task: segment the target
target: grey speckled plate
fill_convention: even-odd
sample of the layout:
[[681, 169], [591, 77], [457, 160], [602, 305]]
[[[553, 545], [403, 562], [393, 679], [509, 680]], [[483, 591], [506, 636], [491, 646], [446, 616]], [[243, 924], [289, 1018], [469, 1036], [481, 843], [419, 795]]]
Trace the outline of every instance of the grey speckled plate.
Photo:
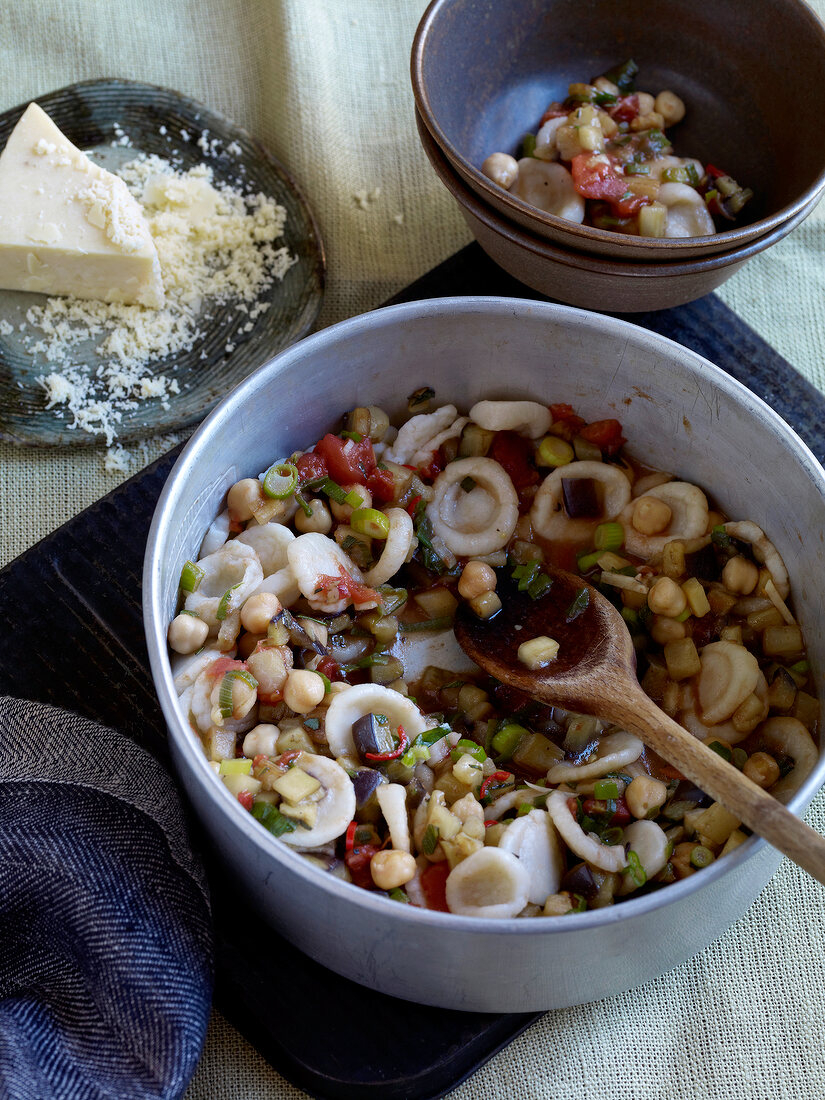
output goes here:
[[[96, 162], [113, 171], [139, 153], [158, 154], [184, 170], [205, 162], [212, 168], [216, 183], [240, 184], [244, 192], [264, 192], [288, 211], [284, 236], [276, 245], [285, 244], [298, 261], [261, 298], [270, 303], [248, 332], [241, 331], [250, 319], [230, 304], [212, 308], [205, 302], [199, 326], [203, 333], [191, 350], [158, 360], [149, 367], [177, 381], [181, 392], [170, 396], [166, 407], [157, 399], [146, 400], [123, 412], [117, 439], [123, 443], [181, 428], [200, 420], [227, 391], [275, 354], [310, 331], [318, 315], [324, 290], [325, 256], [315, 220], [298, 186], [284, 167], [245, 130], [193, 100], [166, 88], [117, 79], [105, 79], [74, 84], [36, 99], [74, 145], [94, 152]], [[73, 417], [66, 411], [62, 419], [45, 407], [45, 392], [36, 379], [54, 369], [27, 348], [20, 327], [31, 304], [46, 301], [42, 296], [0, 290], [0, 438], [23, 444], [84, 444], [101, 442], [101, 438], [68, 427]], [[94, 371], [102, 362], [91, 340], [73, 349], [72, 364]], [[27, 103], [0, 115], [0, 146], [1, 150]], [[198, 142], [205, 133], [213, 154], [206, 157]], [[128, 136], [130, 147], [115, 144], [120, 131]]]

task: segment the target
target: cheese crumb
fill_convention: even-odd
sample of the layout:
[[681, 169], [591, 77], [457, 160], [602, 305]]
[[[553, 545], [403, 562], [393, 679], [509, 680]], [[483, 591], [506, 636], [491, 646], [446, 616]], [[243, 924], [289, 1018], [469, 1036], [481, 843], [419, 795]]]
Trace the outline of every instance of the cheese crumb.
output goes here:
[[[270, 307], [262, 296], [298, 259], [277, 243], [285, 227], [286, 211], [263, 193], [249, 195], [216, 181], [207, 164], [181, 172], [160, 157], [140, 155], [118, 171], [127, 188], [142, 205], [157, 249], [166, 296], [162, 309], [57, 296], [28, 309], [26, 319], [30, 328], [23, 340], [29, 351], [55, 368], [37, 379], [45, 393], [46, 408], [65, 408], [74, 418], [69, 427], [101, 435], [111, 446], [124, 413], [135, 408], [140, 400], [156, 399], [166, 403], [179, 389], [177, 381], [151, 369], [167, 358], [191, 349], [204, 338], [202, 310], [206, 302], [217, 305], [235, 302], [243, 306], [251, 322]], [[106, 219], [107, 232], [128, 237], [130, 226], [118, 217], [118, 210], [96, 208], [94, 191], [90, 188], [89, 215]], [[74, 350], [90, 340], [101, 363], [91, 370], [72, 365]], [[225, 350], [233, 351], [235, 344], [229, 341]]]

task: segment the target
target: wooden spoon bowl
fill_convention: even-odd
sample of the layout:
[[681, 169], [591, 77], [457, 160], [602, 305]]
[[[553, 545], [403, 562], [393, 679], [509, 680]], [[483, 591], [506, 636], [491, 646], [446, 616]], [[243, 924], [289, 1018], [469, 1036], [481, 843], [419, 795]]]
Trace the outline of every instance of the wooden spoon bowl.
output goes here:
[[[492, 619], [479, 619], [465, 602], [460, 605], [455, 622], [455, 635], [462, 648], [482, 669], [507, 684], [539, 700], [573, 711], [605, 718], [632, 732], [753, 831], [763, 837], [817, 879], [825, 884], [825, 840], [774, 798], [669, 717], [643, 691], [636, 676], [636, 660], [632, 640], [621, 614], [598, 590], [579, 577], [545, 564], [541, 570], [554, 581], [548, 593], [535, 600], [507, 579], [498, 585], [503, 607]], [[548, 637], [559, 643], [558, 656], [538, 669], [531, 669], [518, 658], [519, 645], [536, 637]]]

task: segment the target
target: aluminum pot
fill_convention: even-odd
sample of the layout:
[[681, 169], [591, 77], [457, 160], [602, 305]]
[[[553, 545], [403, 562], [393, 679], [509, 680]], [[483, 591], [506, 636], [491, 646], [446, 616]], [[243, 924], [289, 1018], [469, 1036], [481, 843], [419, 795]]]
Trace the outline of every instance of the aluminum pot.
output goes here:
[[[317, 870], [259, 826], [217, 779], [192, 731], [178, 710], [164, 636], [175, 609], [181, 563], [196, 554], [204, 531], [219, 510], [228, 486], [326, 432], [353, 406], [377, 403], [394, 416], [406, 411], [405, 394], [430, 383], [440, 399], [467, 408], [482, 397], [513, 397], [572, 403], [587, 419], [615, 415], [621, 418], [634, 455], [705, 486], [729, 516], [754, 520], [767, 531], [788, 564], [796, 606], [823, 694], [825, 586], [825, 474], [806, 446], [767, 405], [708, 361], [666, 339], [625, 322], [554, 304], [491, 297], [432, 300], [385, 308], [338, 324], [288, 348], [237, 387], [206, 420], [184, 449], [159, 499], [148, 542], [144, 575], [144, 616], [152, 673], [170, 733], [171, 750], [181, 781], [215, 847], [272, 926], [318, 962], [356, 981], [400, 998], [461, 1010], [511, 1012], [563, 1007], [617, 994], [670, 969], [706, 946], [744, 912], [778, 865], [779, 855], [756, 837], [703, 872], [649, 895], [572, 917], [495, 921], [419, 910], [370, 893]], [[802, 813], [825, 777], [822, 759], [789, 805]]]

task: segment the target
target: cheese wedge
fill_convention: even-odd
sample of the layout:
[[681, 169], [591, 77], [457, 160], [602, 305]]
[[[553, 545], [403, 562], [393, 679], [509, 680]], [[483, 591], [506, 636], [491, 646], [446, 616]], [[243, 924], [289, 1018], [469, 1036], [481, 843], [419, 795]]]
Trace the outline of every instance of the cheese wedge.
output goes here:
[[21, 117], [0, 156], [0, 288], [156, 307], [164, 305], [164, 291], [156, 248], [141, 207], [122, 180], [94, 163], [70, 142], [38, 105], [32, 102]]

